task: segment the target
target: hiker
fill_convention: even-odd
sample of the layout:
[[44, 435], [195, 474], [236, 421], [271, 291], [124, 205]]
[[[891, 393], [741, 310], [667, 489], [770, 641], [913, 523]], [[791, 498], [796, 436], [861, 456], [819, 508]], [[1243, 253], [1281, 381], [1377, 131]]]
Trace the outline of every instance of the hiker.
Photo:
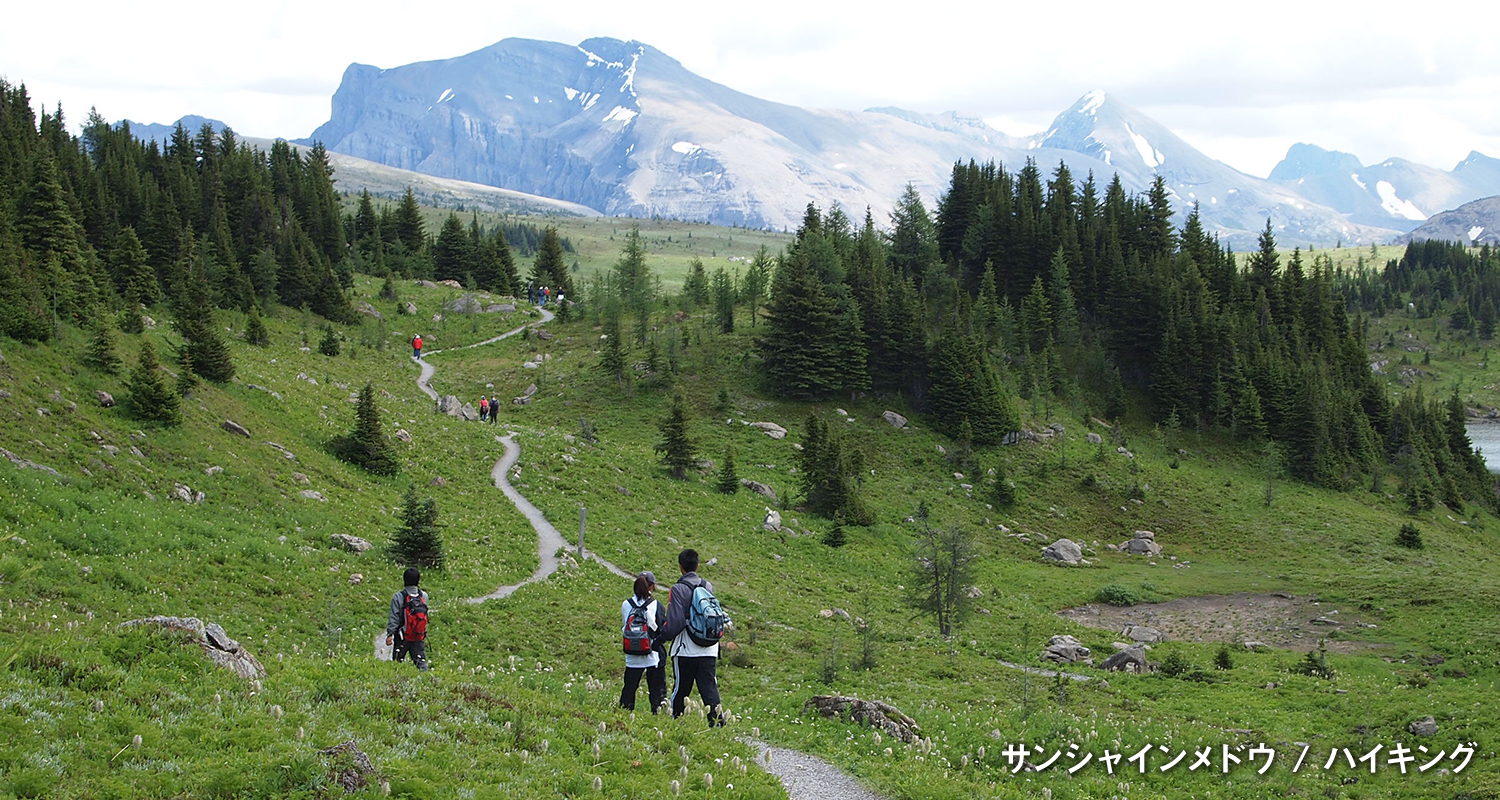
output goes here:
[[490, 407], [490, 421], [493, 425], [497, 420], [498, 412], [498, 402], [495, 395], [492, 394], [489, 399]]
[[659, 603], [651, 596], [656, 587], [654, 573], [644, 570], [636, 576], [633, 587], [633, 595], [622, 602], [623, 635], [626, 665], [620, 707], [633, 711], [637, 692], [642, 675], [646, 677], [651, 710], [654, 715], [665, 703], [666, 694], [665, 677], [665, 655], [659, 651], [655, 634], [659, 628], [662, 614]]
[[669, 589], [667, 617], [659, 633], [659, 638], [672, 641], [673, 688], [671, 694], [672, 716], [679, 717], [684, 712], [686, 700], [696, 682], [701, 701], [707, 706], [709, 726], [722, 726], [724, 722], [720, 708], [721, 701], [716, 680], [716, 663], [719, 651], [718, 638], [722, 636], [727, 620], [713, 595], [712, 585], [696, 574], [700, 555], [693, 549], [684, 549], [677, 558], [682, 577]]
[[419, 333], [413, 337], [412, 344], [414, 352], [414, 359], [419, 360], [421, 359], [422, 339]]
[[427, 671], [429, 667], [426, 656], [425, 643], [428, 614], [428, 594], [419, 588], [420, 572], [416, 567], [410, 567], [405, 570], [403, 577], [405, 587], [394, 595], [391, 601], [386, 636], [386, 644], [393, 647], [391, 660], [399, 662], [409, 653], [415, 666], [421, 671]]
[[486, 421], [490, 412], [489, 411], [489, 401], [482, 395], [479, 404], [479, 421], [482, 423]]

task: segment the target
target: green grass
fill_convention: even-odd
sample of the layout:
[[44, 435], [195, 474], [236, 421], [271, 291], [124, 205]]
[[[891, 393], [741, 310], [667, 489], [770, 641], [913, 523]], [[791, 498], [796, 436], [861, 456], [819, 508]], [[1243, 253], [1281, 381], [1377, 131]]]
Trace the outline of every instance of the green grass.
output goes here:
[[[101, 387], [123, 400], [123, 380], [76, 366], [87, 336], [79, 330], [37, 348], [0, 342], [0, 446], [64, 474], [0, 467], [0, 797], [338, 796], [316, 751], [354, 737], [401, 796], [589, 797], [597, 775], [607, 796], [666, 796], [689, 751], [684, 796], [782, 797], [778, 784], [753, 765], [739, 737], [756, 728], [766, 740], [826, 756], [891, 798], [1054, 797], [1489, 797], [1500, 787], [1493, 764], [1500, 599], [1495, 517], [1476, 511], [1405, 515], [1399, 500], [1364, 490], [1340, 494], [1278, 480], [1269, 508], [1260, 458], [1212, 435], [1123, 424], [1134, 461], [1084, 439], [1093, 422], [1067, 406], [1037, 409], [1028, 426], [1062, 422], [1064, 438], [979, 452], [975, 467], [954, 466], [921, 416], [871, 397], [816, 404], [772, 402], [754, 386], [748, 326], [722, 337], [695, 316], [656, 320], [660, 347], [675, 341], [680, 372], [668, 387], [637, 379], [623, 390], [596, 370], [599, 331], [586, 319], [480, 348], [433, 354], [435, 389], [472, 401], [481, 390], [507, 400], [538, 384], [531, 406], [503, 405], [501, 425], [486, 427], [438, 416], [418, 390], [406, 340], [420, 331], [433, 351], [481, 341], [534, 319], [524, 313], [431, 319], [455, 292], [400, 286], [420, 314], [401, 318], [363, 275], [354, 290], [387, 317], [345, 329], [346, 353], [333, 359], [316, 353], [320, 324], [287, 310], [268, 318], [271, 348], [232, 344], [240, 381], [197, 390], [180, 429], [145, 428], [91, 399]], [[499, 602], [461, 602], [527, 576], [535, 568], [535, 535], [489, 481], [501, 431], [516, 430], [523, 455], [515, 484], [570, 538], [586, 505], [588, 546], [622, 567], [670, 576], [679, 549], [695, 546], [731, 615], [739, 654], [719, 666], [731, 727], [709, 732], [698, 716], [676, 722], [614, 709], [619, 684], [618, 601], [629, 587], [589, 561]], [[1300, 652], [1236, 652], [1233, 671], [1211, 669], [1218, 642], [1175, 642], [1152, 651], [1154, 661], [1176, 650], [1204, 680], [1111, 674], [1102, 682], [1060, 684], [998, 663], [1034, 663], [1048, 636], [1071, 633], [1102, 657], [1119, 635], [1055, 618], [1054, 611], [1093, 600], [1108, 585], [1167, 599], [1217, 593], [1289, 591], [1367, 610], [1380, 626], [1340, 635], [1370, 647], [1329, 656], [1333, 681], [1295, 674]], [[716, 492], [712, 468], [672, 481], [652, 449], [672, 391], [685, 395], [701, 457], [717, 462], [732, 443], [740, 475], [795, 494], [795, 441], [809, 412], [842, 426], [867, 459], [864, 493], [878, 521], [835, 550], [821, 543], [831, 522], [791, 508], [782, 512], [791, 535], [761, 530], [766, 498]], [[450, 569], [423, 577], [433, 599], [432, 674], [370, 658], [401, 565], [329, 546], [334, 532], [388, 544], [408, 482], [437, 498]], [[937, 525], [966, 527], [978, 537], [976, 612], [949, 643], [905, 604], [914, 527], [903, 522], [925, 500]], [[1015, 741], [1048, 750], [1135, 751], [1148, 742], [1177, 749], [1265, 742], [1280, 749], [1268, 775], [1185, 770], [1107, 775], [1102, 768], [1014, 775], [999, 753]], [[1475, 740], [1481, 752], [1460, 776], [1320, 770], [1330, 748], [1413, 742], [1405, 724], [1431, 713], [1441, 726], [1432, 751]], [[157, 613], [216, 620], [260, 657], [270, 671], [260, 692], [161, 636], [117, 629], [118, 622]], [[370, 477], [331, 458], [326, 442], [353, 427], [352, 392], [373, 381], [386, 427], [411, 431], [397, 478]], [[916, 719], [928, 744], [909, 747], [844, 723], [801, 715], [807, 697], [829, 691], [889, 701]], [[1072, 538], [1093, 549], [1087, 568], [1054, 568], [1012, 533]], [[1167, 552], [1156, 564], [1102, 547], [1151, 529]], [[1021, 490], [1016, 507], [990, 508], [987, 469], [1001, 465]], [[876, 668], [857, 668], [862, 641], [851, 622], [822, 610], [840, 609], [871, 622]], [[754, 251], [748, 232], [692, 228], [694, 247], [716, 235]], [[1398, 547], [1396, 532], [1409, 519], [1423, 529], [1424, 550]], [[202, 506], [165, 499], [178, 482], [207, 493]], [[1310, 743], [1316, 767], [1291, 775], [1296, 742]], [[741, 423], [765, 420], [793, 432], [778, 442]], [[912, 430], [896, 431], [879, 417], [889, 407], [913, 418]], [[251, 429], [249, 441], [221, 430], [225, 418]], [[125, 336], [121, 352], [132, 363], [139, 337]], [[237, 334], [245, 319], [224, 313], [219, 320]], [[520, 367], [538, 354], [551, 355], [541, 370]], [[592, 445], [580, 436], [585, 418], [598, 433]], [[723, 387], [732, 408], [713, 409]]]

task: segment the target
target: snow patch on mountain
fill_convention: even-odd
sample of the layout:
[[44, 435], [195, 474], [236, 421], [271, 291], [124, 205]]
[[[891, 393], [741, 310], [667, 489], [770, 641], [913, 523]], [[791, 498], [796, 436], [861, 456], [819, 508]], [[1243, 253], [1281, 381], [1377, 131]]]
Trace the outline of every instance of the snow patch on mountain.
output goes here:
[[624, 123], [628, 123], [639, 114], [638, 112], [621, 106], [617, 106], [608, 113], [601, 122], [620, 121]]
[[1482, 226], [1472, 226], [1468, 231], [1468, 237], [1471, 242], [1479, 238], [1480, 235], [1484, 232], [1485, 228]]
[[1103, 90], [1094, 90], [1085, 95], [1083, 105], [1079, 108], [1078, 113], [1092, 116], [1096, 115], [1098, 110], [1105, 102], [1107, 95]]
[[1376, 186], [1377, 192], [1381, 199], [1383, 208], [1392, 215], [1412, 220], [1421, 221], [1426, 221], [1429, 217], [1408, 200], [1404, 200], [1399, 197], [1395, 188], [1390, 182], [1382, 180], [1378, 182]]
[[447, 88], [442, 94], [436, 102], [440, 104], [454, 97], [455, 95], [452, 88]]
[[571, 87], [564, 87], [564, 91], [566, 98], [570, 101], [574, 100], [579, 94], [578, 90]]
[[680, 141], [673, 144], [671, 148], [674, 152], [685, 155], [689, 155], [702, 149], [697, 145], [686, 141]]
[[1165, 156], [1159, 151], [1152, 147], [1145, 137], [1136, 133], [1129, 123], [1125, 123], [1126, 130], [1147, 166], [1153, 169], [1160, 167], [1165, 162]]
[[1358, 185], [1362, 190], [1368, 190], [1367, 185], [1362, 181], [1357, 173], [1352, 173], [1351, 177], [1354, 183]]

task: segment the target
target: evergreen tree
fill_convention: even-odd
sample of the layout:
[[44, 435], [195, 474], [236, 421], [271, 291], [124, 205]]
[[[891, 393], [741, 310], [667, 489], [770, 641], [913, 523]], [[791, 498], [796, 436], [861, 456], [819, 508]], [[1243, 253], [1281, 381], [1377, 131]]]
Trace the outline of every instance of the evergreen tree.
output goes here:
[[423, 249], [426, 242], [426, 236], [420, 208], [416, 200], [412, 188], [408, 186], [397, 209], [394, 226], [397, 238], [408, 254], [414, 254]]
[[718, 487], [721, 492], [727, 494], [734, 494], [739, 491], [740, 485], [735, 462], [735, 453], [732, 445], [728, 445], [725, 450], [722, 464], [718, 478]]
[[688, 276], [684, 279], [683, 292], [683, 299], [688, 308], [696, 308], [706, 304], [709, 297], [709, 280], [702, 260], [696, 256], [690, 260]]
[[1070, 347], [1079, 343], [1080, 330], [1078, 314], [1070, 276], [1069, 262], [1061, 246], [1052, 257], [1048, 296], [1049, 295], [1052, 317], [1054, 322], [1057, 342], [1061, 346]]
[[734, 329], [734, 311], [735, 299], [734, 282], [725, 269], [721, 267], [715, 271], [712, 281], [712, 292], [718, 328], [721, 333], [731, 333]]
[[[432, 248], [434, 275], [437, 280], [457, 280], [462, 282], [473, 269], [470, 238], [456, 214], [450, 212], [441, 229], [437, 239]], [[474, 290], [475, 286], [466, 284], [465, 288]]]
[[954, 629], [965, 620], [973, 603], [967, 591], [973, 579], [974, 564], [977, 554], [973, 536], [960, 528], [933, 529], [923, 519], [923, 530], [919, 533], [908, 601], [921, 615], [933, 617], [942, 636], [953, 636]]
[[1034, 279], [1029, 292], [1022, 302], [1022, 326], [1026, 343], [1032, 353], [1041, 353], [1051, 343], [1054, 320], [1050, 301], [1044, 288], [1041, 276], [1037, 275]]
[[391, 556], [396, 563], [435, 568], [441, 570], [445, 562], [445, 558], [438, 520], [438, 510], [434, 499], [430, 497], [420, 499], [414, 486], [408, 486], [404, 494], [400, 518], [402, 523], [395, 533], [391, 546]]
[[175, 426], [182, 422], [180, 398], [168, 385], [161, 371], [156, 351], [150, 340], [146, 339], [142, 344], [138, 364], [128, 383], [129, 395], [127, 406], [132, 415], [138, 419], [157, 422], [164, 425]]
[[400, 467], [393, 445], [385, 436], [372, 384], [368, 382], [360, 392], [356, 409], [355, 427], [350, 434], [335, 440], [333, 450], [340, 459], [360, 467], [373, 474], [387, 476], [396, 474]]
[[116, 351], [118, 340], [116, 329], [112, 315], [103, 307], [96, 307], [91, 314], [93, 328], [88, 348], [83, 359], [85, 364], [107, 374], [116, 374], [121, 366], [121, 359]]
[[655, 446], [655, 451], [661, 454], [660, 463], [667, 467], [673, 478], [684, 479], [688, 470], [696, 465], [696, 453], [687, 432], [687, 418], [681, 394], [675, 394], [668, 415], [661, 424], [662, 441]]
[[624, 388], [626, 381], [626, 363], [618, 317], [614, 317], [606, 327], [605, 340], [598, 368], [615, 379], [620, 388]]
[[744, 300], [749, 307], [752, 327], [756, 327], [758, 312], [770, 283], [773, 260], [766, 246], [762, 244], [751, 262], [743, 283]]
[[340, 354], [341, 346], [340, 337], [335, 329], [330, 325], [324, 325], [323, 330], [323, 335], [319, 342], [318, 349], [321, 354], [331, 357], [335, 357]]
[[133, 228], [125, 227], [116, 238], [108, 260], [120, 296], [126, 301], [128, 309], [138, 313], [140, 306], [153, 306], [163, 298], [155, 274], [148, 262], [146, 252]]
[[206, 243], [200, 243], [188, 267], [184, 271], [184, 284], [174, 304], [178, 330], [185, 337], [194, 372], [213, 383], [226, 383], [234, 377], [234, 366], [227, 346], [216, 327], [207, 276], [208, 272]]
[[576, 294], [566, 263], [563, 245], [555, 227], [549, 226], [545, 231], [534, 262], [531, 277], [533, 283], [539, 288], [543, 286], [551, 287], [556, 295], [557, 290], [571, 296]]
[[245, 334], [247, 343], [257, 346], [264, 347], [269, 344], [269, 334], [264, 324], [258, 305], [252, 305], [248, 316]]
[[188, 399], [198, 383], [197, 378], [193, 371], [191, 352], [185, 347], [178, 350], [178, 373], [174, 388], [177, 394], [184, 399]]

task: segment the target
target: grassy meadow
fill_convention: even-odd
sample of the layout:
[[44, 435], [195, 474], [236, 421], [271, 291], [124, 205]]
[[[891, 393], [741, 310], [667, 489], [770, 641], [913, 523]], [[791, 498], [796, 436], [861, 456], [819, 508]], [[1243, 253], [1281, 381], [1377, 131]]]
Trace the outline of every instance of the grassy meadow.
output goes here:
[[[967, 463], [911, 409], [869, 396], [808, 405], [770, 400], [757, 384], [748, 315], [722, 335], [701, 312], [657, 315], [651, 334], [676, 375], [646, 376], [640, 346], [626, 386], [598, 370], [600, 332], [587, 313], [548, 332], [429, 356], [440, 394], [512, 398], [537, 385], [531, 405], [506, 405], [494, 427], [438, 416], [418, 389], [407, 340], [420, 331], [430, 352], [472, 344], [538, 318], [528, 313], [433, 317], [456, 291], [400, 286], [420, 314], [400, 317], [372, 277], [358, 276], [354, 292], [385, 316], [345, 328], [339, 357], [317, 352], [323, 322], [286, 309], [268, 319], [270, 347], [245, 345], [243, 315], [220, 313], [238, 370], [234, 383], [195, 389], [179, 428], [147, 427], [93, 399], [100, 388], [124, 400], [126, 380], [81, 366], [84, 331], [36, 347], [0, 340], [0, 447], [60, 473], [0, 466], [0, 797], [342, 797], [319, 750], [354, 738], [398, 798], [671, 797], [783, 798], [782, 786], [755, 764], [749, 736], [828, 758], [887, 798], [1440, 798], [1500, 796], [1496, 748], [1500, 637], [1500, 519], [1474, 508], [1407, 515], [1395, 483], [1342, 494], [1286, 481], [1256, 452], [1198, 431], [1162, 429], [1131, 418], [1103, 425], [1081, 404], [1024, 405], [1028, 429], [1061, 426], [1060, 436], [975, 452]], [[587, 507], [587, 545], [626, 570], [653, 569], [666, 584], [682, 547], [696, 547], [735, 625], [718, 671], [730, 726], [709, 730], [698, 712], [677, 720], [619, 710], [618, 604], [630, 587], [588, 561], [496, 602], [464, 603], [535, 569], [535, 534], [489, 479], [505, 431], [515, 431], [523, 454], [511, 480], [570, 539]], [[1243, 631], [1215, 624], [1149, 652], [1187, 665], [1178, 675], [1113, 673], [1070, 665], [1086, 682], [1028, 672], [1051, 635], [1073, 634], [1103, 660], [1121, 634], [1060, 618], [1055, 612], [1093, 602], [1106, 586], [1118, 597], [1158, 601], [1242, 592], [1317, 597], [1318, 606], [1280, 634], [1294, 646], [1246, 651]], [[449, 567], [423, 576], [433, 601], [429, 674], [373, 659], [372, 650], [403, 567], [384, 558], [408, 484], [437, 500]], [[862, 492], [877, 521], [834, 549], [823, 542], [833, 523], [797, 508], [796, 444], [810, 413], [838, 425], [866, 459]], [[949, 640], [909, 606], [917, 523], [906, 520], [925, 502], [933, 526], [968, 530], [976, 544], [971, 612]], [[641, 220], [650, 265], [671, 288], [696, 254], [712, 269], [784, 236]], [[387, 431], [408, 430], [398, 477], [373, 477], [333, 459], [327, 442], [355, 424], [350, 396], [372, 381]], [[257, 685], [237, 678], [171, 637], [118, 624], [158, 613], [215, 621], [261, 659], [269, 675]], [[909, 746], [856, 725], [802, 714], [807, 698], [828, 692], [888, 701], [918, 721], [923, 739]], [[1487, 354], [1444, 332], [1424, 378], [1445, 393], [1459, 380], [1475, 403], [1500, 404], [1479, 381]], [[673, 392], [683, 394], [703, 470], [670, 480], [653, 452]], [[630, 222], [557, 218], [585, 272], [612, 264]], [[793, 499], [781, 511], [788, 533], [761, 529], [769, 498], [716, 491], [717, 471], [730, 447], [740, 474]], [[1042, 544], [1065, 537], [1083, 543], [1090, 565], [1059, 568], [1040, 559]], [[1017, 744], [1060, 759], [1042, 772], [1016, 772], [1002, 753]], [[1153, 559], [1108, 550], [1138, 530], [1153, 530], [1165, 553]], [[1449, 758], [1418, 775], [1416, 766], [1469, 741], [1476, 752], [1463, 771]], [[1404, 774], [1386, 758], [1396, 743], [1429, 748]], [[991, 470], [1002, 470], [1020, 490], [1012, 507], [997, 505]], [[1326, 639], [1328, 674], [1307, 676], [1296, 669]], [[1429, 341], [1437, 331], [1393, 316], [1376, 324]], [[356, 555], [329, 542], [340, 532], [367, 538], [377, 549]], [[1350, 768], [1339, 749], [1359, 758], [1379, 746], [1378, 769]], [[1404, 522], [1421, 528], [1422, 550], [1396, 545]], [[164, 320], [148, 333], [162, 353], [178, 339]], [[179, 483], [206, 494], [201, 505], [168, 498]], [[1277, 751], [1264, 775], [1248, 757], [1261, 744]], [[1152, 746], [1147, 766], [1103, 760]], [[1417, 738], [1407, 724], [1431, 714], [1439, 733]], [[775, 421], [791, 433], [776, 441], [746, 423]], [[123, 336], [119, 351], [132, 367], [142, 336]], [[912, 418], [900, 431], [881, 419], [887, 409]], [[1245, 762], [1223, 774], [1223, 748]], [[223, 430], [225, 419], [247, 427], [250, 439]], [[1188, 768], [1209, 747], [1213, 766]], [[1214, 667], [1224, 644], [1233, 668]]]

